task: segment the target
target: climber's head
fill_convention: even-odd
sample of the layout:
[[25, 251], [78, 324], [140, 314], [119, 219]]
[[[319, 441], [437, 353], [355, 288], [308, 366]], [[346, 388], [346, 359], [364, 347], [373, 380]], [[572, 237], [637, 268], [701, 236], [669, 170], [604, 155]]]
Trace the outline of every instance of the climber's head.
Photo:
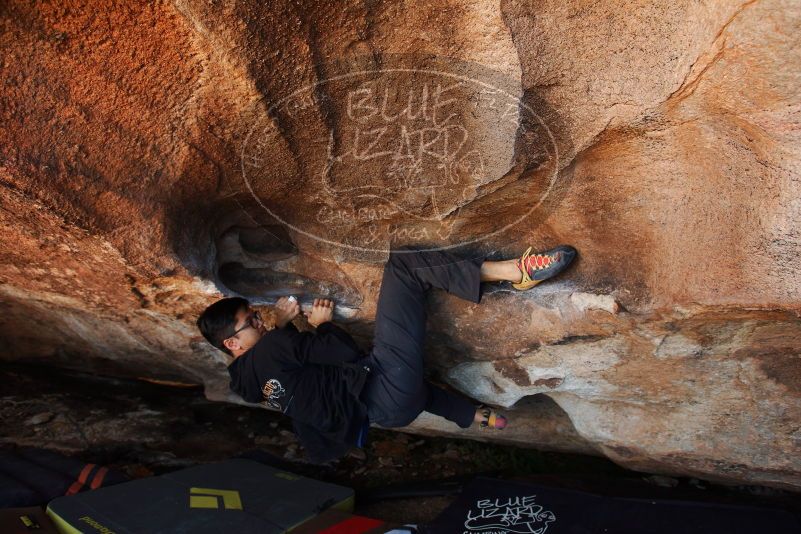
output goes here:
[[238, 297], [232, 297], [219, 300], [206, 308], [197, 320], [197, 325], [206, 340], [219, 349], [234, 357], [238, 357], [256, 344], [266, 332], [265, 326], [258, 311], [251, 309], [249, 303], [246, 299]]

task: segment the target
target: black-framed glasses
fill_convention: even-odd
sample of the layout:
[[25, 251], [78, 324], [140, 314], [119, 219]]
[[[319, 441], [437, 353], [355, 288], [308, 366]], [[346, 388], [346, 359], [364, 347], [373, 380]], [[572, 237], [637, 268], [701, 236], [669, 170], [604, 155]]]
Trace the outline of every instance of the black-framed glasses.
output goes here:
[[253, 311], [247, 316], [245, 324], [240, 328], [235, 330], [230, 337], [232, 337], [249, 327], [258, 328], [258, 325], [262, 322], [262, 318], [259, 311]]

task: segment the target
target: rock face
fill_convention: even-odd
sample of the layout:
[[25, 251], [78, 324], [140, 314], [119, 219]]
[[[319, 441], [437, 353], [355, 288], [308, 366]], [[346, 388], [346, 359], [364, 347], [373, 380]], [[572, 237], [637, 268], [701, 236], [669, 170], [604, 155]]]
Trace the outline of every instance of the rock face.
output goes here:
[[[211, 399], [240, 401], [227, 391], [226, 357], [205, 345], [193, 327], [197, 313], [222, 294], [238, 293], [267, 305], [278, 295], [331, 296], [339, 303], [338, 319], [368, 346], [383, 261], [392, 245], [413, 243], [508, 259], [527, 247], [573, 243], [581, 257], [565, 276], [520, 295], [503, 286], [487, 287], [479, 306], [437, 292], [431, 298], [429, 366], [440, 379], [478, 400], [508, 407], [513, 424], [500, 435], [468, 431], [470, 437], [606, 455], [629, 468], [801, 488], [801, 82], [801, 8], [796, 1], [652, 2], [626, 8], [575, 1], [429, 2], [189, 2], [177, 0], [140, 6], [2, 4], [0, 121], [0, 352], [2, 358], [168, 382], [203, 383]], [[409, 430], [427, 433], [458, 433], [457, 426], [424, 414]]]

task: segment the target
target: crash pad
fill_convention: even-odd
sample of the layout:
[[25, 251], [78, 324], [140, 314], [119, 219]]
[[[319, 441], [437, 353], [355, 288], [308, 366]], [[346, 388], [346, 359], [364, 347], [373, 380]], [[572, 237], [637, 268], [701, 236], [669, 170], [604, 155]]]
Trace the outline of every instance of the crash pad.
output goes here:
[[351, 511], [353, 506], [353, 489], [314, 480], [247, 460], [234, 459], [190, 468], [53, 500], [46, 510], [61, 532], [73, 534], [77, 532], [124, 533], [198, 533], [241, 532], [281, 533], [300, 525], [329, 508]]

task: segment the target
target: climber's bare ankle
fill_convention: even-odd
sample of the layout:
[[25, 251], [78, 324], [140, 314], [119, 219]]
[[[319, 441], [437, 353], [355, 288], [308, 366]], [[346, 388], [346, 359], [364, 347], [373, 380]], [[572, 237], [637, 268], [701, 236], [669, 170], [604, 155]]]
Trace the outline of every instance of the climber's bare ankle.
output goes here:
[[516, 265], [516, 260], [505, 260], [503, 261], [485, 261], [481, 266], [481, 281], [487, 282], [500, 281], [520, 282], [522, 278], [522, 274]]
[[482, 414], [481, 411], [481, 407], [476, 407], [476, 410], [474, 416], [473, 422], [476, 423], [480, 423], [486, 419]]

